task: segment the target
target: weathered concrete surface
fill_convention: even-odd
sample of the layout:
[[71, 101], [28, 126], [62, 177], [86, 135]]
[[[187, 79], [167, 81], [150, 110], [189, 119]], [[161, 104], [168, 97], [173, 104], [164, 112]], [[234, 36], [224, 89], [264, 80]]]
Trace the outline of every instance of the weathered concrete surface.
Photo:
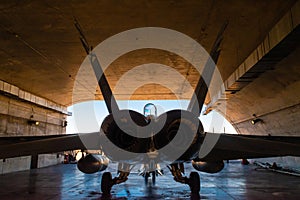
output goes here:
[[[225, 115], [230, 122], [232, 122], [237, 131], [242, 134], [283, 135], [299, 135], [300, 103], [300, 65], [299, 61], [300, 49], [298, 49], [278, 64], [275, 69], [264, 73], [253, 82], [248, 84], [245, 88], [233, 95], [226, 103], [226, 113]], [[264, 123], [258, 123], [253, 125], [249, 122], [253, 119], [253, 114], [262, 119]]]
[[[241, 76], [266, 53], [281, 41], [291, 31], [299, 25], [300, 19], [299, 15], [300, 5], [299, 1], [268, 1], [226, 1], [210, 2], [190, 1], [186, 2], [162, 1], [98, 2], [60, 2], [37, 1], [21, 2], [17, 1], [1, 2], [0, 19], [3, 23], [0, 28], [0, 40], [3, 47], [0, 52], [0, 79], [30, 92], [41, 96], [63, 105], [71, 105], [73, 88], [76, 75], [85, 55], [78, 38], [78, 34], [73, 25], [73, 16], [78, 19], [92, 45], [96, 45], [113, 35], [133, 28], [154, 26], [173, 29], [189, 36], [201, 44], [205, 49], [209, 51], [220, 27], [227, 19], [229, 23], [224, 35], [218, 67], [224, 81], [231, 79], [235, 75]], [[299, 116], [296, 105], [300, 103], [299, 96], [299, 49], [274, 66], [275, 71], [267, 72], [260, 78], [255, 80], [234, 95], [228, 100], [226, 118], [233, 123], [240, 133], [261, 134], [297, 134], [298, 125], [294, 126], [294, 130], [287, 130], [288, 124], [298, 122]], [[119, 78], [135, 66], [148, 63], [157, 63], [164, 64], [178, 71], [194, 87], [199, 75], [190, 64], [174, 53], [155, 49], [139, 49], [121, 56], [112, 63], [105, 72], [113, 89]], [[174, 99], [177, 94], [162, 86], [155, 84], [146, 84], [137, 89], [131, 99]], [[251, 127], [247, 121], [251, 120], [252, 114], [266, 117], [264, 126]], [[83, 89], [89, 92], [92, 99], [102, 98], [98, 89], [93, 88]], [[182, 82], [173, 79], [165, 75], [177, 88], [182, 88]], [[285, 121], [279, 120], [277, 116], [271, 113], [287, 108], [280, 114]], [[141, 78], [147, 75], [143, 73], [135, 76]], [[78, 100], [86, 98], [85, 92]], [[116, 95], [120, 98], [125, 96], [121, 93]], [[85, 79], [92, 79], [89, 74]], [[87, 83], [81, 82], [76, 84], [83, 85]], [[183, 91], [178, 89], [179, 95]]]
[[[222, 77], [226, 80], [233, 72], [262, 41], [271, 29], [287, 12], [294, 4], [295, 0], [249, 1], [171, 1], [132, 1], [126, 2], [96, 1], [80, 2], [58, 1], [54, 2], [42, 1], [9, 1], [0, 3], [0, 19], [3, 23], [0, 28], [0, 40], [3, 47], [0, 52], [0, 63], [1, 69], [0, 78], [25, 90], [52, 100], [63, 105], [72, 105], [72, 89], [77, 71], [85, 55], [78, 38], [78, 34], [73, 25], [73, 16], [79, 20], [91, 44], [95, 46], [109, 37], [126, 30], [141, 27], [160, 27], [172, 29], [185, 34], [198, 41], [205, 49], [209, 51], [220, 27], [228, 19], [229, 25], [224, 35], [224, 40], [222, 46], [222, 53], [218, 64]], [[168, 65], [179, 71], [189, 79], [188, 64], [181, 62], [178, 56], [159, 52], [161, 56], [156, 56], [156, 50], [136, 51], [124, 59], [116, 60], [107, 72], [108, 80], [114, 86], [118, 78], [138, 63], [148, 63], [154, 56], [156, 64], [172, 61], [172, 64]], [[156, 87], [156, 93], [162, 90], [159, 96], [148, 92], [147, 96], [158, 99], [165, 95], [171, 98], [175, 97], [162, 87]], [[198, 77], [191, 74], [191, 81], [194, 87]], [[143, 95], [135, 95], [132, 99], [144, 99]], [[186, 69], [181, 72], [180, 67]], [[96, 92], [92, 90], [92, 95]]]
[[[55, 111], [44, 108], [32, 103], [0, 94], [0, 136], [15, 136], [38, 135], [61, 134], [65, 134], [65, 127], [62, 126], [62, 122], [66, 119], [66, 115]], [[38, 126], [28, 123], [29, 120], [35, 120], [39, 122]]]
[[[31, 156], [24, 156], [22, 157], [8, 158], [4, 159], [0, 159], [0, 174], [12, 173], [13, 172], [28, 170], [30, 169], [31, 161]], [[60, 154], [59, 155], [55, 154], [42, 154], [38, 156], [38, 163], [37, 167], [40, 168], [59, 164], [63, 162], [64, 158], [64, 156]]]
[[[82, 173], [76, 169], [76, 165], [59, 165], [41, 169], [1, 175], [0, 184], [1, 184], [0, 193], [0, 198], [4, 200], [9, 199], [48, 199], [101, 199], [100, 185], [101, 177], [101, 173], [88, 175]], [[300, 181], [298, 177], [279, 174], [263, 170], [255, 170], [255, 166], [242, 166], [238, 160], [225, 165], [224, 170], [216, 174], [207, 174], [201, 173], [201, 199], [276, 199], [299, 199], [300, 195]], [[143, 177], [138, 176], [136, 172], [131, 174], [127, 182], [113, 187], [112, 199], [126, 199], [130, 200], [137, 199], [190, 199], [189, 187], [175, 182], [168, 171], [166, 170], [166, 175], [157, 178], [157, 184], [154, 186], [150, 183], [145, 187]], [[191, 166], [187, 166], [187, 174], [192, 170]], [[113, 170], [115, 175], [116, 168], [109, 168], [109, 170]]]
[[47, 167], [47, 166], [56, 165], [62, 163], [64, 160], [64, 155], [62, 154], [40, 154], [38, 157], [38, 168]]
[[30, 164], [31, 156], [22, 156], [24, 157], [12, 158], [8, 158], [4, 160], [2, 158], [0, 161], [0, 174], [4, 174], [14, 172], [26, 170], [30, 169]]
[[[57, 106], [52, 102], [26, 92], [20, 90], [14, 86], [0, 81], [0, 137], [19, 136], [55, 135], [60, 134], [65, 134], [66, 127], [62, 126], [67, 116], [61, 106]], [[2, 174], [30, 169], [31, 161], [31, 156], [26, 156], [22, 157], [0, 159], [0, 174]], [[43, 167], [57, 164], [62, 162], [63, 158], [61, 155], [57, 156], [57, 154], [45, 154], [38, 157], [37, 167]], [[39, 125], [30, 124], [28, 120], [34, 120], [39, 122]]]

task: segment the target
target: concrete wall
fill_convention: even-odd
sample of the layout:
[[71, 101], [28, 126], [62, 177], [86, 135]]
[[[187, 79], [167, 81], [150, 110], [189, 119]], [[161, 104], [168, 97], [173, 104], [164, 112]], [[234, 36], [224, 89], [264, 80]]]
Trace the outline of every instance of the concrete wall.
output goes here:
[[234, 124], [237, 129], [238, 129], [240, 133], [245, 134], [267, 135], [278, 136], [282, 135], [289, 136], [299, 136], [299, 129], [300, 109], [300, 104], [295, 104], [297, 105], [290, 106], [286, 108], [282, 108], [272, 112], [257, 116], [264, 121], [258, 123], [254, 125], [253, 126], [250, 122], [251, 120], [242, 121], [242, 122]]
[[[50, 104], [49, 101], [18, 89], [19, 92], [15, 92], [18, 88], [8, 84], [6, 86], [3, 90], [0, 90], [0, 137], [19, 136], [55, 135], [61, 134], [65, 134], [66, 131], [66, 127], [62, 126], [64, 121], [66, 120], [66, 112], [62, 111], [63, 106]], [[24, 157], [8, 158], [0, 160], [0, 174], [26, 170], [30, 169], [31, 161], [31, 156], [26, 156]], [[38, 167], [44, 167], [57, 164], [63, 162], [63, 156], [56, 154], [44, 154], [38, 156]], [[39, 121], [39, 125], [30, 124], [29, 120]], [[24, 98], [28, 96], [35, 97], [33, 98]]]
[[0, 161], [0, 174], [2, 174], [19, 171], [30, 169], [30, 166], [31, 156], [22, 156], [24, 157], [12, 158], [8, 158], [3, 160], [2, 158]]
[[[30, 168], [31, 160], [31, 156], [22, 156], [24, 157], [10, 158], [4, 159], [0, 159], [0, 174], [2, 174], [20, 171], [27, 170], [31, 169]], [[61, 154], [43, 154], [38, 156], [38, 168], [45, 167], [62, 163], [64, 158], [65, 157]]]
[[[65, 119], [66, 115], [52, 110], [43, 108], [32, 103], [23, 101], [0, 94], [0, 136], [14, 136], [18, 135], [22, 136], [27, 135], [38, 135], [61, 134], [65, 134], [65, 127], [62, 126], [62, 124]], [[35, 120], [40, 122], [38, 126], [27, 124], [30, 119]]]
[[64, 155], [62, 154], [42, 154], [38, 156], [38, 168], [45, 167], [58, 164], [62, 163], [64, 159]]
[[[233, 125], [239, 134], [269, 135], [274, 136], [300, 136], [300, 125], [299, 121], [300, 117], [300, 81], [299, 60], [300, 50], [299, 48], [279, 63], [277, 65], [275, 69], [264, 73], [254, 81], [238, 92], [231, 97], [227, 104], [227, 119], [232, 122]], [[272, 163], [275, 162], [282, 166], [300, 169], [300, 157], [287, 157], [271, 158], [258, 159], [259, 161]], [[252, 114], [256, 114], [258, 118], [264, 120], [253, 125], [250, 123], [253, 118]]]

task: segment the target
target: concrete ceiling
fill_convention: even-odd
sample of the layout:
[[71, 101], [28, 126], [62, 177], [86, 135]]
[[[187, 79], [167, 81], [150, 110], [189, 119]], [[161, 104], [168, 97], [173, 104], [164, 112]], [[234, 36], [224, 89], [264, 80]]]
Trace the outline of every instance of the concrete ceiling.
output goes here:
[[[169, 28], [185, 34], [196, 40], [209, 51], [219, 29], [226, 19], [229, 23], [222, 46], [222, 52], [218, 66], [223, 78], [226, 79], [235, 69], [262, 40], [270, 29], [291, 6], [294, 1], [281, 1], [150, 1], [86, 1], [82, 2], [76, 1], [8, 1], [0, 3], [0, 34], [1, 46], [0, 53], [1, 79], [33, 93], [64, 105], [72, 104], [71, 98], [74, 79], [79, 68], [85, 57], [84, 51], [78, 38], [78, 34], [74, 26], [73, 15], [79, 20], [90, 43], [96, 45], [109, 37], [121, 32], [134, 28], [151, 26]], [[173, 64], [167, 60], [166, 52], [158, 52], [154, 50], [140, 52], [140, 51], [121, 58], [112, 64], [107, 74], [112, 85], [121, 77], [123, 72], [127, 71], [136, 65], [151, 62], [168, 64], [177, 70], [178, 66], [176, 62], [181, 63], [178, 57], [170, 56]], [[131, 97], [133, 99], [142, 99], [152, 97], [156, 99], [174, 98], [174, 95], [167, 95], [171, 92], [157, 86], [155, 91]], [[191, 78], [194, 85], [199, 77]], [[189, 68], [185, 62], [184, 68]], [[186, 70], [179, 70], [184, 74]]]
[[[198, 42], [209, 52], [218, 30], [227, 19], [229, 23], [224, 35], [221, 54], [218, 64], [218, 68], [224, 81], [228, 78], [264, 39], [274, 25], [289, 11], [296, 1], [291, 0], [239, 1], [177, 1], [173, 0], [165, 1], [39, 1], [17, 1], [7, 0], [0, 3], [0, 67], [0, 80], [10, 83], [24, 90], [66, 106], [73, 104], [72, 96], [75, 79], [78, 71], [86, 55], [80, 43], [78, 33], [74, 27], [74, 16], [78, 19], [85, 33], [86, 37], [93, 46], [97, 45], [111, 36], [130, 29], [142, 27], [161, 27], [171, 29], [186, 34]], [[187, 62], [179, 56], [170, 52], [154, 49], [140, 49], [123, 55], [114, 61], [105, 72], [112, 87], [114, 87], [123, 74], [136, 66], [149, 63], [160, 63], [171, 67], [181, 73], [194, 88], [200, 74]], [[155, 84], [147, 84], [137, 89], [130, 99], [175, 99], [177, 94], [168, 88]], [[244, 110], [241, 115], [231, 107], [231, 114], [224, 114], [234, 122], [240, 122], [249, 118], [249, 114], [254, 111]], [[250, 94], [254, 97], [257, 93], [253, 94], [244, 88], [244, 97], [238, 96], [229, 101], [229, 106], [248, 107], [243, 104], [245, 96]], [[91, 98], [102, 99], [98, 88], [88, 88]], [[284, 74], [284, 81], [290, 80], [290, 75], [280, 68], [278, 74]], [[174, 85], [181, 89], [183, 82], [173, 81]], [[118, 99], [124, 99], [124, 94], [116, 93]], [[265, 75], [265, 82], [272, 79], [271, 75]], [[294, 72], [298, 73], [296, 65], [292, 64]], [[261, 93], [273, 93], [262, 89]], [[281, 102], [281, 105], [290, 104], [290, 102]], [[166, 80], [172, 81], [171, 77], [166, 76]], [[292, 55], [297, 58], [299, 51]], [[261, 101], [268, 97], [260, 96]], [[146, 74], [137, 74], [138, 78]], [[272, 109], [260, 112], [268, 113]], [[84, 81], [77, 84], [85, 85]], [[188, 99], [189, 95], [181, 97]], [[87, 100], [83, 95], [81, 100]], [[183, 92], [177, 89], [178, 93]], [[296, 81], [300, 81], [298, 76]]]

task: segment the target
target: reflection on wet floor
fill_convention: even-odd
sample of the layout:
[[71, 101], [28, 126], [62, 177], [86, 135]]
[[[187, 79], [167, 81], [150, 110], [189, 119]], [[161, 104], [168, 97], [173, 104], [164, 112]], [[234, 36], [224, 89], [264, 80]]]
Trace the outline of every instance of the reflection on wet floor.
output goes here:
[[[102, 199], [100, 189], [101, 173], [91, 174], [84, 174], [80, 172], [74, 164], [64, 164], [35, 170], [19, 172], [1, 175], [0, 184], [0, 199], [47, 199], [51, 200], [56, 199]], [[256, 166], [252, 165], [246, 166], [241, 165], [239, 161], [234, 161], [225, 165], [224, 170], [216, 174], [210, 174], [200, 173], [201, 181], [201, 199], [300, 199], [300, 178], [287, 175], [279, 174], [263, 170], [255, 170]], [[146, 187], [142, 176], [141, 178], [135, 170], [130, 176], [127, 182], [113, 187], [111, 198], [114, 199], [175, 199], [191, 199], [189, 187], [178, 183], [174, 182], [170, 173], [165, 169], [165, 176], [160, 176], [157, 178], [156, 185], [152, 185], [151, 180]], [[116, 176], [116, 169], [115, 165], [111, 165], [108, 169]], [[191, 170], [193, 170], [192, 166], [188, 165], [186, 171], [188, 175]]]

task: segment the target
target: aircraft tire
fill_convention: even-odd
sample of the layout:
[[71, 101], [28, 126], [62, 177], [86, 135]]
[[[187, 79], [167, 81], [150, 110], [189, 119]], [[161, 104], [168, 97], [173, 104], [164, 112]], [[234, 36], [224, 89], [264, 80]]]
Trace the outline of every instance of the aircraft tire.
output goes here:
[[156, 171], [152, 172], [152, 181], [153, 187], [155, 185], [156, 181], [156, 172], [154, 172]]
[[200, 177], [198, 173], [196, 172], [191, 172], [190, 175], [189, 180], [189, 184], [191, 191], [192, 194], [199, 194], [200, 190]]
[[148, 184], [148, 179], [149, 175], [148, 172], [145, 172], [144, 180], [145, 182], [146, 187]]
[[101, 190], [104, 195], [109, 195], [111, 191], [112, 185], [112, 176], [110, 172], [107, 172], [103, 173], [101, 181]]

